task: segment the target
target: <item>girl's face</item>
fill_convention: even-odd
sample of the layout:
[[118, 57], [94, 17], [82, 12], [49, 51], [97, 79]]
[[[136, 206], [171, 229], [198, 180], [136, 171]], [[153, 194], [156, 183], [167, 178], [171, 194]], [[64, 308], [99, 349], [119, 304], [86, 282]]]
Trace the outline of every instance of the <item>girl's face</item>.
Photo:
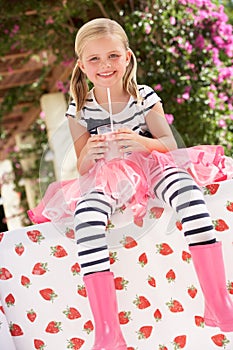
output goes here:
[[115, 86], [117, 84], [122, 83], [122, 79], [125, 73], [126, 69], [131, 57], [131, 52], [128, 50], [126, 50], [121, 40], [111, 35], [107, 35], [98, 39], [89, 40], [86, 44], [83, 50], [82, 56], [79, 61], [79, 66], [82, 71], [86, 74], [89, 80], [93, 83], [95, 87], [102, 87], [106, 88]]

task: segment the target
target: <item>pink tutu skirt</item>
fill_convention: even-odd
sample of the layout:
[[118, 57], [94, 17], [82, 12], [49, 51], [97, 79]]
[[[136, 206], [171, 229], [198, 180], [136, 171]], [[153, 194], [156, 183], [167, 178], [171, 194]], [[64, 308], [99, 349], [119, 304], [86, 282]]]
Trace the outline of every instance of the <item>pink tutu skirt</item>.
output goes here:
[[118, 158], [108, 161], [102, 160], [98, 161], [92, 169], [86, 174], [75, 179], [63, 181], [59, 181], [51, 183], [41, 201], [37, 207], [28, 211], [28, 216], [33, 223], [41, 223], [49, 221], [56, 222], [72, 222], [76, 204], [85, 195], [95, 190], [103, 191], [107, 195], [115, 199], [118, 207], [129, 206], [132, 210], [134, 217], [143, 217], [146, 212], [148, 199], [154, 197], [154, 187], [162, 175], [163, 169], [170, 166], [185, 170], [191, 175], [199, 186], [205, 186], [214, 182], [222, 181], [233, 178], [233, 159], [224, 155], [224, 149], [220, 146], [216, 146], [205, 145], [179, 149], [165, 153], [154, 151], [150, 153], [142, 152], [134, 152], [128, 155], [124, 159]]

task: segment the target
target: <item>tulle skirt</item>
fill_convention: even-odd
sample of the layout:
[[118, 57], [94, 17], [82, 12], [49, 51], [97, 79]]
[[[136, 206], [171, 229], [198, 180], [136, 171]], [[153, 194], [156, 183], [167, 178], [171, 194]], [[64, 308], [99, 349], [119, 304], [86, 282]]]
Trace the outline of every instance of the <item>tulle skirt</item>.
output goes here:
[[130, 207], [134, 217], [139, 218], [145, 215], [149, 198], [154, 198], [154, 193], [153, 189], [162, 176], [164, 169], [171, 166], [187, 171], [194, 179], [199, 186], [205, 186], [214, 182], [222, 181], [233, 178], [233, 159], [224, 155], [224, 149], [220, 146], [215, 146], [206, 145], [180, 149], [164, 153], [154, 151], [150, 153], [144, 152], [133, 152], [127, 155], [123, 158], [117, 158], [107, 161], [103, 160], [99, 160], [88, 173], [75, 179], [55, 182], [51, 183], [41, 201], [37, 207], [28, 211], [28, 216], [33, 223], [42, 223], [47, 221], [58, 222], [72, 222], [76, 205], [83, 197], [94, 190], [101, 191], [115, 200], [119, 208], [122, 206]]

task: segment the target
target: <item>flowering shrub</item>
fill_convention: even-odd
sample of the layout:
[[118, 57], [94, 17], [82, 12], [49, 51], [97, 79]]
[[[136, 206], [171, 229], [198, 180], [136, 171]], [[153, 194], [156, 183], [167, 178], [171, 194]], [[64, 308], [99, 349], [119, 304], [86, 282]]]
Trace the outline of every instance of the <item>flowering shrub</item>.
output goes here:
[[187, 146], [199, 144], [220, 144], [224, 146], [227, 155], [233, 155], [233, 67], [232, 63], [233, 53], [233, 31], [222, 5], [218, 6], [209, 0], [164, 0], [155, 2], [142, 11], [135, 11], [124, 18], [125, 26], [129, 35], [132, 47], [138, 58], [140, 76], [139, 81], [151, 85], [162, 98], [167, 115], [174, 117], [173, 125], [182, 136], [182, 140]]

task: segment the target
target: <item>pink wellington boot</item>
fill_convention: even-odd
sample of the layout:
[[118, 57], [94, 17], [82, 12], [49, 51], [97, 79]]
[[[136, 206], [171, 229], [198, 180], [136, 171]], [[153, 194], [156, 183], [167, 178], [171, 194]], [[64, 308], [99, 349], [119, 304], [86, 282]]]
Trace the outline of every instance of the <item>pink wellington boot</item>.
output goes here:
[[127, 346], [123, 337], [120, 327], [117, 304], [115, 287], [113, 273], [108, 271], [106, 272], [99, 272], [87, 275], [83, 278], [85, 284], [90, 305], [94, 319], [95, 327], [95, 341], [92, 350], [127, 350]]
[[213, 244], [193, 246], [189, 247], [194, 265], [205, 300], [205, 309], [204, 318], [206, 326], [219, 327], [224, 332], [233, 332], [233, 303], [227, 289], [224, 264], [223, 260], [222, 247], [221, 241]]

